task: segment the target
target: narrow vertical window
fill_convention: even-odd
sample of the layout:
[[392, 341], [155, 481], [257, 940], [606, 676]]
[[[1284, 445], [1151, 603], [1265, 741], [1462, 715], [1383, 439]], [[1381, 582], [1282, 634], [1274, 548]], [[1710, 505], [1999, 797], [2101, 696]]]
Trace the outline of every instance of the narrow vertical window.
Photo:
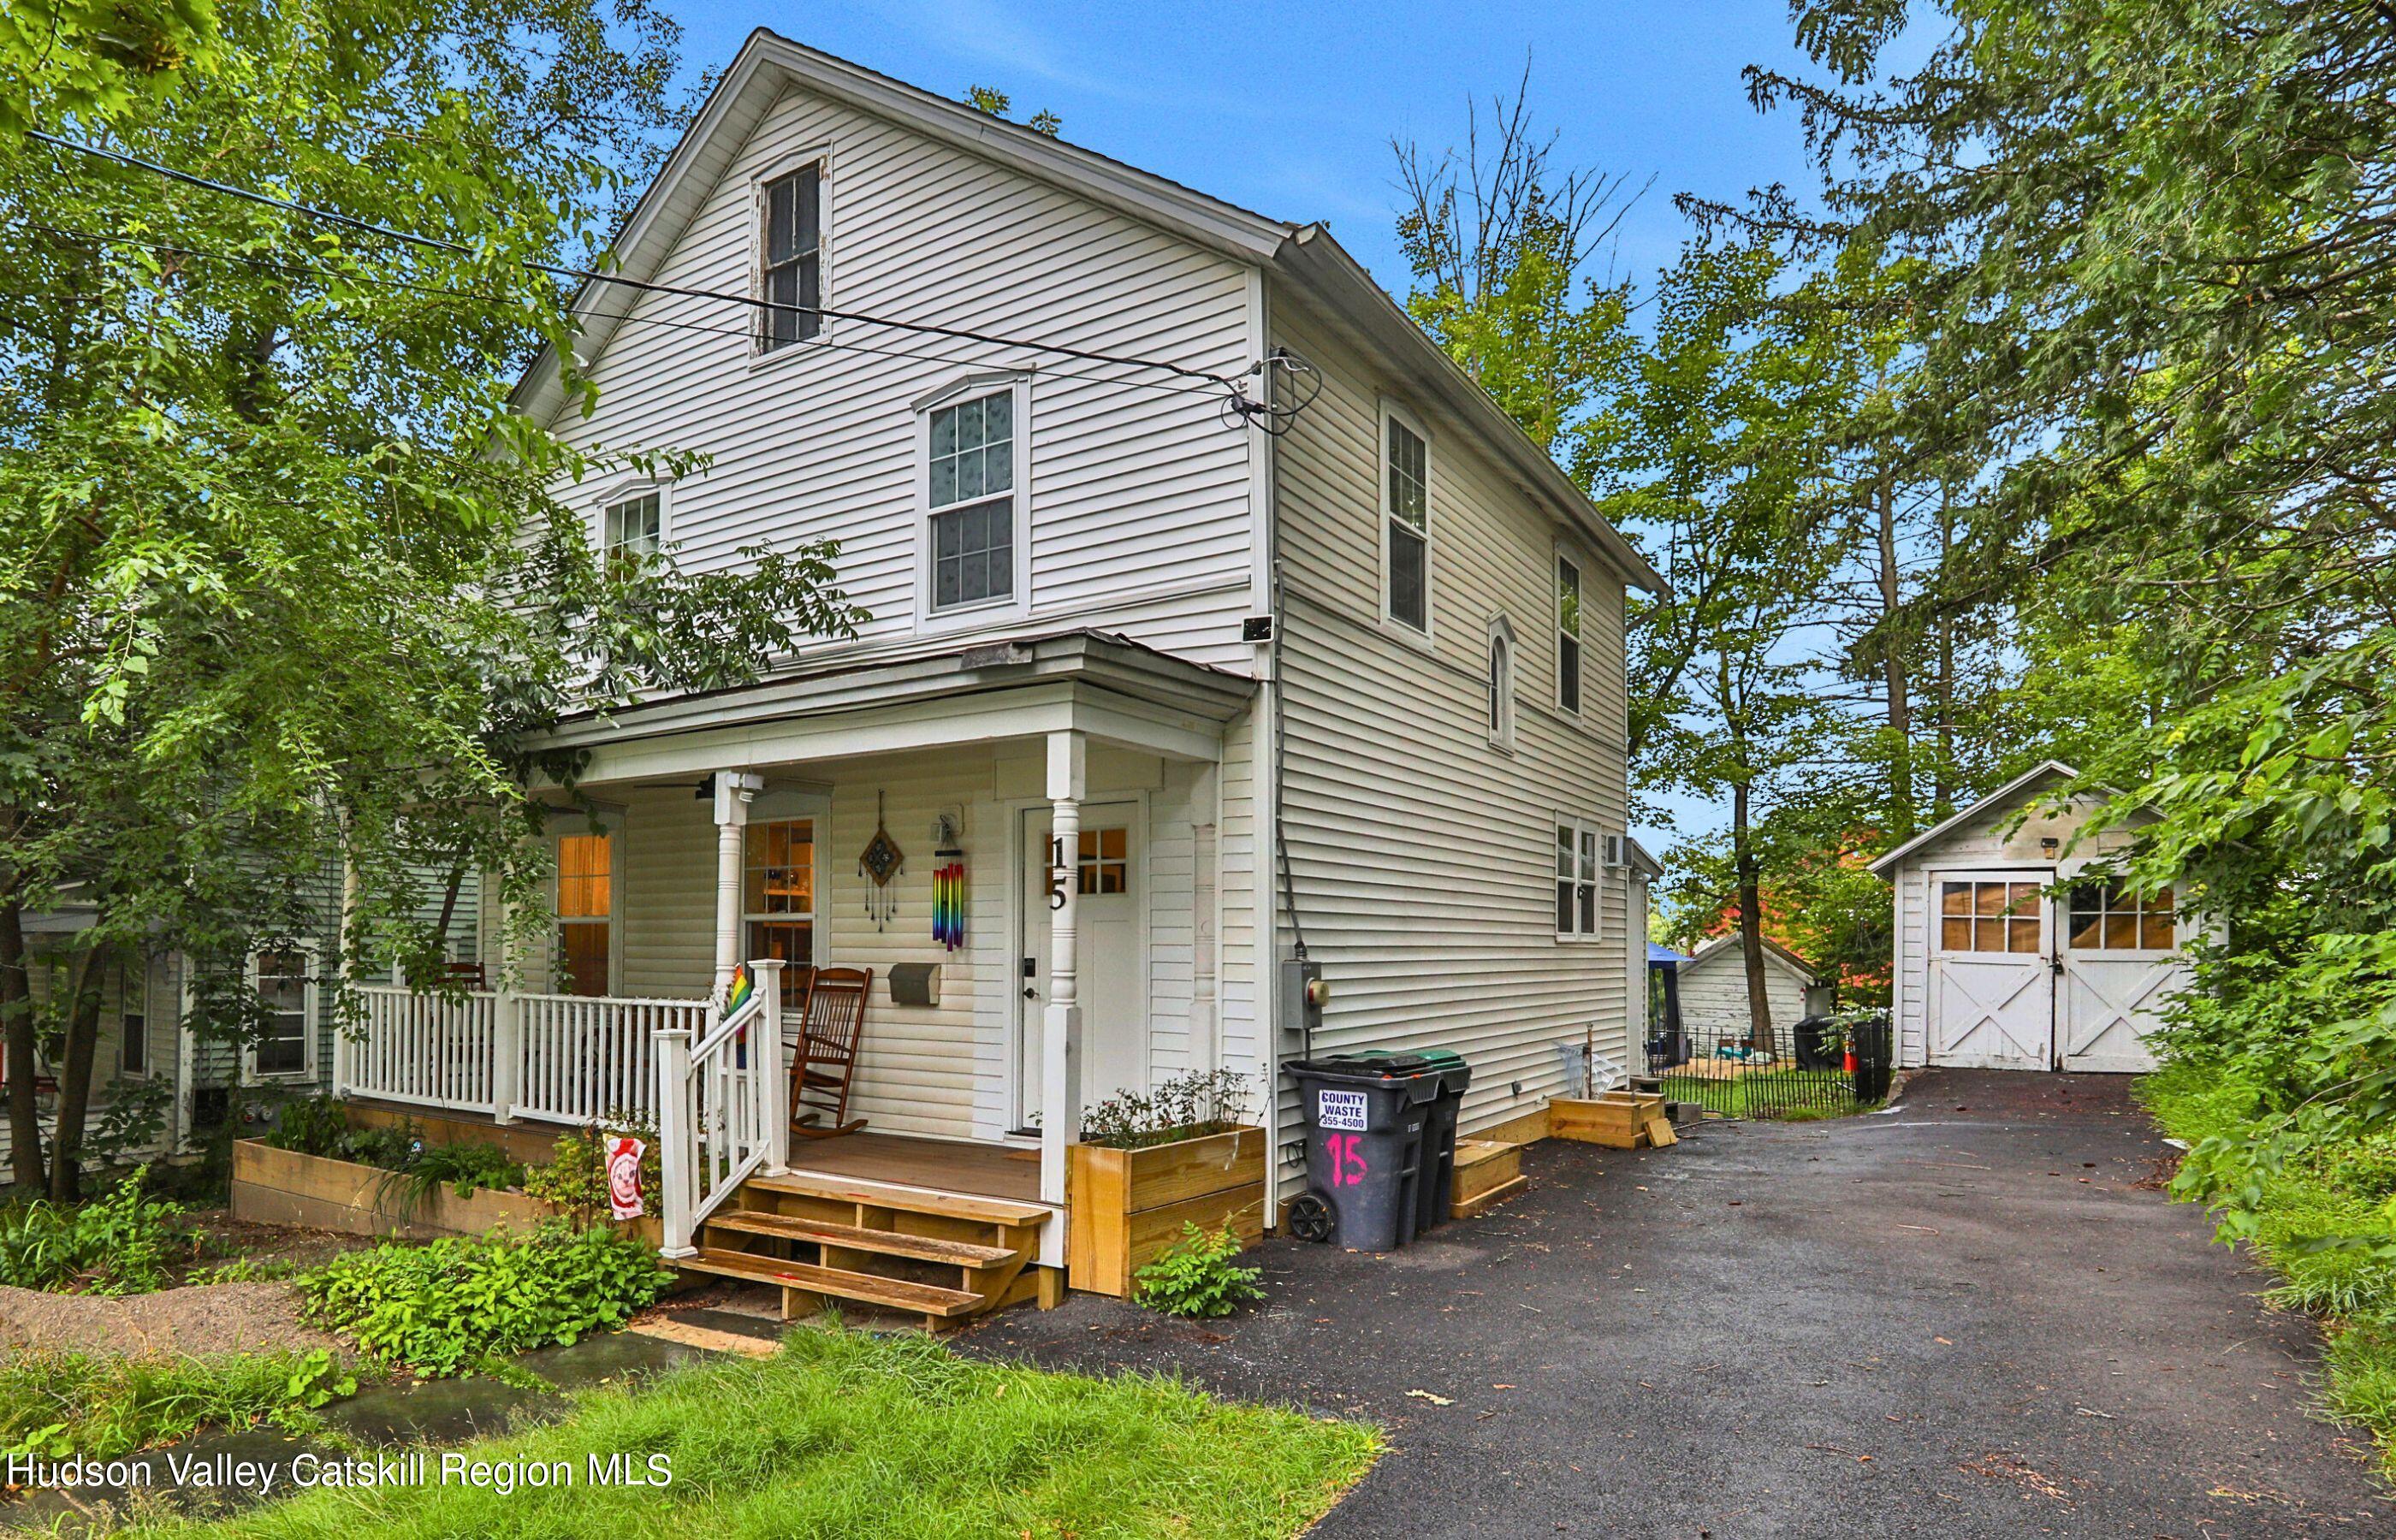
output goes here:
[[260, 953], [253, 961], [254, 980], [260, 1009], [260, 1031], [251, 1050], [251, 1071], [258, 1076], [304, 1076], [310, 1069], [313, 1015], [313, 988], [307, 953], [294, 949]]
[[561, 835], [557, 843], [557, 923], [561, 992], [583, 996], [604, 996], [608, 993], [611, 969], [613, 901], [612, 835], [606, 833]]
[[769, 303], [761, 319], [760, 350], [768, 352], [818, 336], [821, 328], [821, 167], [811, 165], [767, 182], [763, 191], [761, 247], [761, 297]]
[[1559, 937], [1593, 937], [1598, 934], [1599, 915], [1601, 837], [1595, 826], [1577, 819], [1558, 818], [1555, 827], [1555, 930]]
[[1006, 601], [1015, 596], [1018, 487], [1014, 391], [1003, 390], [935, 409], [929, 418], [927, 471], [932, 611]]
[[815, 833], [812, 818], [798, 818], [752, 822], [746, 830], [744, 866], [744, 909], [750, 958], [778, 958], [788, 963], [781, 975], [784, 1004], [797, 1005], [804, 992], [806, 967], [812, 963], [815, 918]]
[[1563, 710], [1577, 713], [1581, 708], [1581, 589], [1579, 569], [1572, 561], [1560, 556], [1557, 562], [1557, 654], [1558, 704]]
[[1489, 637], [1486, 689], [1485, 729], [1491, 744], [1500, 748], [1511, 748], [1514, 731], [1512, 632], [1502, 617], [1492, 624]]
[[1385, 418], [1384, 518], [1386, 529], [1386, 611], [1390, 619], [1427, 634], [1429, 627], [1428, 452], [1425, 440], [1392, 414]]

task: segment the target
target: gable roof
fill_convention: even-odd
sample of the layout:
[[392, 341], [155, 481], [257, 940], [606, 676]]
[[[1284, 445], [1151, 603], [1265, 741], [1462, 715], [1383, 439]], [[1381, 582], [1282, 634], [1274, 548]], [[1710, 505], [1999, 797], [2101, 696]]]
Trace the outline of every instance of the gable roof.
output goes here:
[[1902, 860], [1940, 842], [1955, 830], [1989, 811], [2025, 799], [2028, 794], [2048, 784], [2079, 779], [2079, 771], [2062, 761], [2050, 759], [2029, 770], [1937, 824], [1870, 862], [1868, 870], [1885, 877]]
[[[1584, 537], [1634, 585], [1660, 594], [1664, 580], [1545, 451], [1533, 443], [1486, 392], [1444, 353], [1321, 225], [1279, 221], [759, 29], [753, 31], [629, 216], [611, 249], [614, 271], [633, 279], [652, 279], [741, 146], [785, 90], [795, 86], [1018, 171], [1236, 261], [1271, 272], [1317, 302], [1337, 331], [1428, 402], [1435, 402], [1462, 421], [1526, 494]], [[544, 419], [565, 404], [553, 350], [544, 345], [519, 378], [511, 399], [519, 411]], [[606, 307], [592, 308], [595, 285], [586, 282], [570, 301], [581, 319], [581, 357], [595, 358], [622, 323]]]
[[[1811, 963], [1790, 949], [1767, 936], [1762, 936], [1761, 941], [1767, 959], [1777, 959], [1804, 975], [1808, 984], [1819, 981], [1819, 974]], [[1697, 947], [1682, 971], [1685, 972], [1728, 951], [1736, 952], [1740, 939], [1736, 932], [1709, 939]]]

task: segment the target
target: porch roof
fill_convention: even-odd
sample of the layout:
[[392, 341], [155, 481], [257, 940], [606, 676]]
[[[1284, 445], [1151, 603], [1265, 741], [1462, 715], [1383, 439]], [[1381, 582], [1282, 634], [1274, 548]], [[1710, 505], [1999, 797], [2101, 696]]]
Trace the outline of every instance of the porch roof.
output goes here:
[[878, 659], [856, 659], [784, 673], [751, 685], [672, 697], [606, 713], [587, 711], [566, 718], [539, 741], [542, 748], [589, 751], [583, 782], [690, 771], [737, 770], [758, 763], [992, 740], [1073, 728], [1106, 741], [1173, 757], [1211, 760], [1218, 754], [1222, 727], [1238, 714], [1257, 687], [1254, 680], [1178, 657], [1110, 632], [1082, 629]]

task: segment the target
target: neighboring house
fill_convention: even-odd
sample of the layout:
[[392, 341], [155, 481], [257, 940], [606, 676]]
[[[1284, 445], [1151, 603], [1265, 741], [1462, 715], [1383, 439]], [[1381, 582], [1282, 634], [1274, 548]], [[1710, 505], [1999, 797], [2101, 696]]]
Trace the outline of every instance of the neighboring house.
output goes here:
[[[1740, 938], [1736, 933], [1708, 940], [1675, 969], [1683, 1026], [1698, 1052], [1705, 1053], [1721, 1041], [1749, 1037], [1752, 1023], [1750, 998]], [[1777, 1051], [1784, 1055], [1793, 1051], [1792, 1028], [1808, 1015], [1827, 1013], [1831, 1007], [1832, 988], [1805, 959], [1767, 936], [1762, 939], [1767, 1007]]]
[[2122, 850], [2132, 832], [2120, 826], [2091, 835], [2083, 827], [2104, 799], [2083, 793], [2057, 805], [2056, 790], [2079, 778], [2071, 765], [2049, 760], [1874, 862], [1870, 868], [1895, 888], [1894, 1013], [1898, 1063], [2029, 1069], [2147, 1070], [2155, 1061], [2144, 1039], [2160, 1024], [2170, 997], [2190, 978], [2183, 946], [2199, 932], [2218, 934], [2219, 924], [2176, 912], [2172, 892], [2141, 898], [2117, 881], [2079, 880], [2084, 868]]

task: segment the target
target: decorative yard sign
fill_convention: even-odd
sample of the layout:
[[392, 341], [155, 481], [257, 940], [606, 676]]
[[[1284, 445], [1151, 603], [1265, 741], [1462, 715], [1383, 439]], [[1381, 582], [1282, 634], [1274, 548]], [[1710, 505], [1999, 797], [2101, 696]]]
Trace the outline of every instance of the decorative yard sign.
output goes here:
[[623, 1135], [615, 1141], [607, 1160], [607, 1183], [611, 1213], [614, 1219], [623, 1221], [642, 1217], [645, 1212], [640, 1188], [641, 1165], [646, 1148], [642, 1139]]

